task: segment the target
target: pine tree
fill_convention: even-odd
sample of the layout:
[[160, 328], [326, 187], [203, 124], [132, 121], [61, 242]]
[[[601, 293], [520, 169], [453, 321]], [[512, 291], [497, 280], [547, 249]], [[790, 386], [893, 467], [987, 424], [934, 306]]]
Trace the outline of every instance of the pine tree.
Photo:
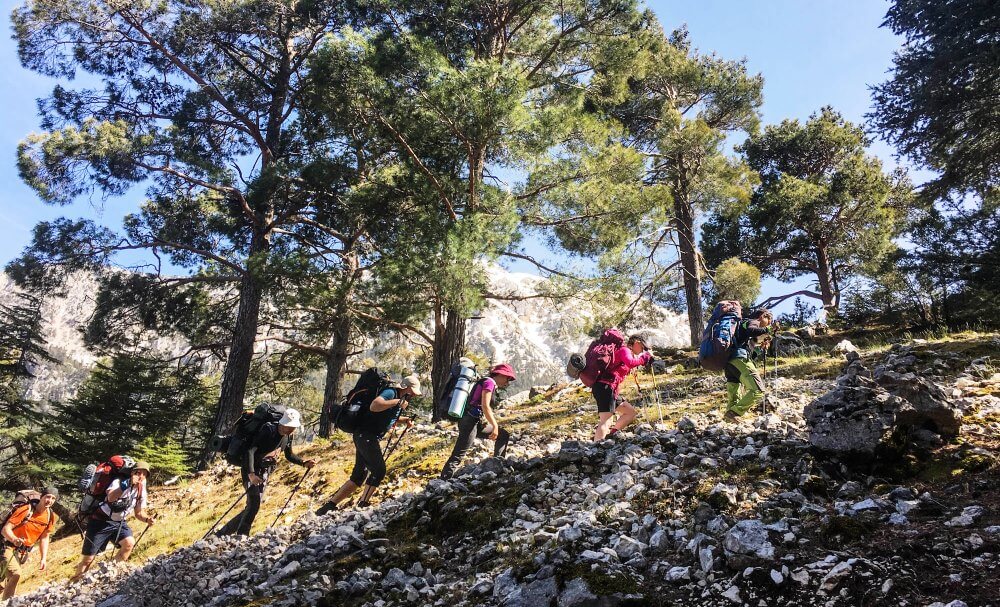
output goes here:
[[760, 183], [749, 200], [722, 208], [706, 222], [702, 233], [704, 254], [710, 266], [734, 255], [759, 268], [761, 272], [787, 282], [803, 274], [815, 277], [818, 290], [802, 290], [767, 301], [772, 305], [798, 294], [819, 300], [830, 315], [838, 313], [844, 281], [877, 267], [878, 262], [897, 248], [892, 240], [906, 229], [908, 213], [916, 208], [908, 179], [902, 172], [884, 173], [881, 162], [866, 152], [867, 140], [862, 130], [828, 106], [804, 123], [791, 119], [769, 127], [740, 146], [749, 166], [760, 175]]
[[7, 489], [18, 489], [29, 483], [37, 485], [44, 481], [61, 479], [67, 476], [68, 468], [49, 456], [62, 443], [57, 428], [48, 422], [48, 415], [42, 409], [42, 404], [28, 398], [28, 384], [41, 364], [58, 362], [47, 351], [45, 338], [42, 334], [41, 299], [26, 293], [16, 293], [13, 304], [0, 304], [0, 417], [3, 421], [0, 425], [0, 487]]
[[[105, 460], [114, 454], [131, 454], [139, 444], [150, 439], [168, 438], [184, 446], [190, 465], [196, 462], [198, 452], [205, 438], [204, 434], [189, 435], [189, 422], [209, 410], [209, 395], [199, 376], [199, 369], [186, 366], [176, 367], [169, 363], [132, 354], [120, 354], [100, 363], [80, 387], [75, 397], [67, 402], [55, 405], [55, 422], [63, 429], [65, 440], [61, 454], [65, 461], [81, 464]], [[171, 450], [164, 447], [164, 456]]]

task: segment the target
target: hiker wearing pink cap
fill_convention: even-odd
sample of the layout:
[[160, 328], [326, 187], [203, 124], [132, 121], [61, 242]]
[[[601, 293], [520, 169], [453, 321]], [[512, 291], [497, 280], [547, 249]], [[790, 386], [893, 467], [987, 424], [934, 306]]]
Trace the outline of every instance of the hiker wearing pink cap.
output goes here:
[[[603, 372], [599, 373], [591, 391], [598, 406], [599, 422], [595, 430], [594, 440], [599, 441], [618, 432], [633, 422], [637, 414], [635, 408], [618, 394], [620, 386], [633, 368], [647, 364], [652, 358], [642, 335], [634, 335], [629, 337], [625, 343], [619, 341], [612, 359]], [[619, 419], [611, 426], [616, 413]]]
[[473, 438], [486, 438], [495, 441], [494, 457], [501, 457], [505, 452], [510, 436], [507, 430], [499, 427], [492, 407], [495, 391], [504, 388], [510, 383], [515, 381], [516, 377], [511, 366], [507, 364], [498, 364], [490, 370], [489, 377], [479, 380], [474, 386], [469, 397], [469, 403], [462, 418], [458, 422], [459, 433], [456, 444], [439, 477], [446, 480], [452, 477], [460, 464], [463, 457], [472, 446]]

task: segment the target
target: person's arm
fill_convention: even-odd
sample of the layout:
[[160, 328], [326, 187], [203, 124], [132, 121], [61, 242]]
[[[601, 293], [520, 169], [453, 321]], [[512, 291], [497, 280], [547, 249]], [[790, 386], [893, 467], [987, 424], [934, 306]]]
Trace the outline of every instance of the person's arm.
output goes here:
[[372, 402], [369, 409], [373, 412], [382, 412], [398, 405], [402, 406], [406, 399], [404, 398], [386, 398], [379, 394]]
[[760, 325], [759, 321], [755, 320], [749, 320], [744, 325], [744, 329], [748, 338], [753, 338], [771, 334], [771, 330], [770, 327], [764, 327]]
[[47, 566], [47, 556], [49, 545], [49, 534], [50, 528], [47, 529], [39, 539], [38, 543], [39, 547], [39, 554], [40, 558], [39, 569], [41, 571], [45, 571]]
[[283, 450], [286, 459], [292, 463], [297, 465], [304, 466], [307, 468], [312, 468], [316, 463], [314, 459], [303, 460], [295, 454], [292, 448], [292, 441], [290, 436], [285, 438], [287, 441]]
[[247, 477], [252, 485], [259, 485], [263, 484], [263, 479], [257, 475], [254, 464], [257, 451], [259, 447], [258, 443], [265, 432], [258, 432], [250, 446], [245, 453], [241, 468], [243, 472]]
[[124, 479], [116, 479], [110, 484], [106, 494], [105, 501], [110, 504], [118, 501], [124, 493], [126, 486]]
[[498, 436], [499, 426], [491, 406], [493, 394], [493, 392], [484, 390], [481, 396], [481, 406], [483, 414], [488, 424], [492, 427], [492, 431], [489, 437], [490, 440], [496, 440]]
[[[13, 544], [20, 545], [22, 540], [13, 534], [13, 527], [21, 523], [27, 515], [21, 516], [17, 513], [13, 513], [7, 522], [0, 531], [4, 539]], [[27, 510], [30, 511], [30, 505]]]
[[144, 484], [140, 490], [140, 494], [137, 500], [134, 513], [137, 520], [144, 522], [150, 525], [155, 521], [154, 517], [146, 515], [147, 501], [147, 485]]
[[629, 369], [645, 365], [652, 357], [651, 353], [646, 351], [638, 355], [633, 354], [630, 348], [626, 346], [623, 346], [617, 350], [615, 357], [616, 362], [627, 367]]

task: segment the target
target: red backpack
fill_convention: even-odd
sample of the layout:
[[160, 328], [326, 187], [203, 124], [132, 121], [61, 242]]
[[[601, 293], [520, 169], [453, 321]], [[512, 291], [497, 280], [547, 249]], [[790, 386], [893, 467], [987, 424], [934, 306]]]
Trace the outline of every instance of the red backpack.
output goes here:
[[605, 330], [601, 337], [591, 343], [585, 355], [585, 367], [579, 374], [579, 378], [585, 386], [591, 387], [599, 380], [608, 378], [609, 372], [615, 353], [625, 342], [625, 337], [618, 329], [610, 328]]
[[92, 513], [104, 502], [108, 488], [115, 479], [123, 479], [129, 476], [136, 463], [132, 457], [117, 455], [112, 457], [107, 461], [99, 465], [92, 464], [87, 467], [78, 482], [79, 489], [84, 492], [79, 508], [79, 515], [87, 515]]

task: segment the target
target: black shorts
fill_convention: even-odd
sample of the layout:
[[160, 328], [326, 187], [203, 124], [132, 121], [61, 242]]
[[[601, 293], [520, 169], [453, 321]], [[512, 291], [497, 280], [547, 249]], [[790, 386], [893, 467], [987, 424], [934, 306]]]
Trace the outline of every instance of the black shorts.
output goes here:
[[624, 401], [623, 397], [615, 395], [611, 386], [607, 384], [598, 382], [593, 385], [592, 390], [593, 395], [598, 406], [598, 413], [611, 413]]
[[117, 547], [122, 539], [134, 536], [126, 521], [117, 522], [98, 518], [93, 518], [88, 522], [82, 552], [83, 556], [95, 556], [104, 551], [108, 543], [114, 541]]

